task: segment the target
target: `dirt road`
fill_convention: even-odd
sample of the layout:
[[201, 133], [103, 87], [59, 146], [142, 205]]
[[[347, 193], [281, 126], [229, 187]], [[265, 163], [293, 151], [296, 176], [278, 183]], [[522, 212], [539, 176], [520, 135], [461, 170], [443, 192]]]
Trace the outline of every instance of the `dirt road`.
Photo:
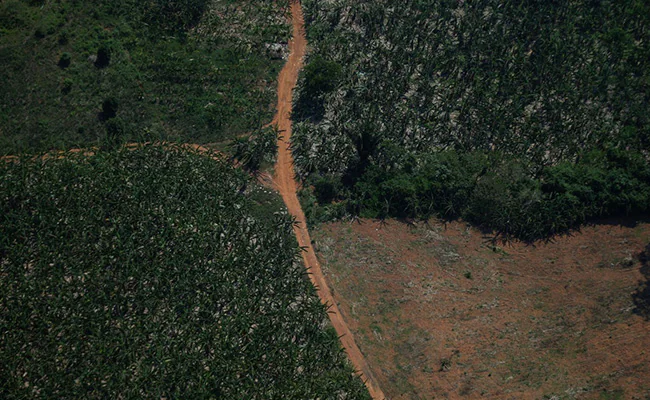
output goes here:
[[[353, 335], [344, 320], [337, 305], [332, 296], [312, 246], [304, 215], [297, 197], [297, 185], [294, 178], [293, 160], [289, 147], [291, 135], [291, 120], [292, 96], [303, 61], [306, 49], [306, 41], [303, 16], [300, 1], [292, 1], [293, 40], [289, 43], [290, 55], [278, 78], [278, 94], [277, 111], [273, 122], [282, 133], [282, 138], [278, 142], [278, 156], [275, 168], [274, 185], [281, 195], [290, 214], [295, 217], [298, 223], [294, 228], [299, 245], [305, 249], [302, 255], [312, 283], [315, 287], [322, 303], [328, 306], [328, 315], [353, 366], [365, 384], [372, 398], [376, 400], [384, 400], [386, 397], [379, 387], [363, 355], [356, 344]], [[203, 153], [215, 154], [203, 146], [195, 144], [182, 144], [181, 147], [190, 148]], [[67, 152], [82, 152], [88, 155], [93, 155], [97, 148], [71, 149]], [[56, 151], [44, 157], [62, 157], [66, 152], [62, 151]], [[19, 160], [18, 156], [1, 156], [0, 160], [11, 161]], [[129, 143], [124, 147], [135, 148], [141, 144]], [[161, 142], [163, 146], [168, 144]]]
[[330, 306], [328, 312], [331, 323], [340, 337], [341, 342], [351, 362], [365, 383], [373, 399], [385, 399], [385, 396], [379, 387], [363, 355], [360, 351], [332, 296], [312, 246], [304, 215], [297, 197], [297, 186], [294, 176], [293, 161], [289, 146], [291, 135], [291, 122], [290, 118], [292, 103], [292, 93], [297, 81], [299, 71], [302, 67], [307, 44], [305, 35], [302, 8], [298, 1], [292, 1], [293, 39], [289, 44], [290, 52], [289, 59], [280, 73], [278, 80], [278, 96], [277, 113], [274, 120], [282, 134], [282, 139], [278, 141], [278, 156], [275, 168], [275, 184], [285, 203], [290, 214], [295, 217], [298, 222], [294, 229], [299, 245], [306, 250], [302, 253], [305, 266], [310, 272], [310, 278], [317, 291], [322, 303]]

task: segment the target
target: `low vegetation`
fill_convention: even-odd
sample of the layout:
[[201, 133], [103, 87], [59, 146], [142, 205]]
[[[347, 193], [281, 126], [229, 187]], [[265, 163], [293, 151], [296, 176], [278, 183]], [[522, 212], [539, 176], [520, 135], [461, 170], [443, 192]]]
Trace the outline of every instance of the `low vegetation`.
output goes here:
[[24, 158], [0, 163], [0, 397], [4, 399], [49, 398], [219, 398], [238, 399], [269, 398], [308, 399], [368, 398], [362, 382], [353, 375], [333, 329], [328, 326], [326, 314], [298, 259], [299, 253], [292, 231], [292, 221], [278, 206], [277, 196], [251, 182], [247, 175], [205, 155], [175, 147], [146, 146], [135, 150], [99, 151], [94, 155], [68, 153], [44, 158]]
[[270, 121], [274, 108], [276, 77], [282, 65], [290, 30], [287, 20], [288, 1], [210, 0], [155, 0], [147, 1], [121, 0], [77, 1], [7, 0], [0, 3], [0, 83], [0, 155], [102, 144], [107, 137], [110, 142], [163, 139], [202, 143], [222, 141], [257, 128]]
[[650, 9], [647, 2], [632, 0], [614, 2], [598, 1], [505, 3], [501, 1], [472, 2], [422, 1], [397, 6], [389, 1], [304, 0], [308, 38], [313, 49], [299, 83], [295, 105], [293, 147], [298, 172], [314, 193], [306, 193], [327, 210], [313, 209], [312, 219], [349, 214], [371, 217], [461, 217], [503, 235], [532, 241], [574, 228], [594, 217], [648, 212], [650, 208], [650, 97], [650, 31]]
[[276, 127], [270, 126], [256, 130], [245, 136], [233, 140], [229, 146], [229, 153], [231, 153], [233, 159], [238, 161], [245, 170], [252, 172], [259, 171], [262, 165], [269, 166], [274, 162], [277, 151], [277, 144], [279, 133]]

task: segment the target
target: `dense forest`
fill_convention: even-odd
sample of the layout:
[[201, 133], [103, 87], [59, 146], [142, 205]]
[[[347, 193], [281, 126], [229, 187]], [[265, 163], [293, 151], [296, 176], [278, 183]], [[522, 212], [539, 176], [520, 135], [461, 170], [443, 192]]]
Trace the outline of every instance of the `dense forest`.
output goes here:
[[300, 176], [307, 184], [303, 199], [313, 221], [349, 214], [373, 217], [461, 217], [504, 236], [533, 240], [569, 230], [595, 217], [650, 211], [650, 3], [641, 0], [607, 1], [598, 0], [505, 2], [499, 1], [409, 1], [398, 5], [391, 1], [304, 0], [308, 39], [313, 47], [300, 81], [293, 116], [295, 124], [292, 146]]
[[116, 398], [208, 398], [251, 399], [264, 398], [307, 399], [368, 398], [363, 382], [354, 376], [334, 330], [328, 324], [325, 309], [305, 275], [292, 229], [293, 221], [282, 210], [278, 196], [252, 182], [246, 174], [208, 156], [176, 147], [145, 146], [139, 149], [102, 152], [92, 155], [68, 153], [46, 159], [22, 157], [18, 162], [0, 162], [0, 397], [4, 399], [49, 398], [65, 399]]
[[290, 28], [287, 22], [288, 1], [202, 0], [146, 0], [100, 0], [87, 2], [74, 0], [7, 0], [0, 3], [0, 141], [0, 154], [99, 145], [106, 139], [124, 141], [165, 139], [206, 143], [223, 141], [266, 124], [272, 118], [276, 77], [282, 65]]

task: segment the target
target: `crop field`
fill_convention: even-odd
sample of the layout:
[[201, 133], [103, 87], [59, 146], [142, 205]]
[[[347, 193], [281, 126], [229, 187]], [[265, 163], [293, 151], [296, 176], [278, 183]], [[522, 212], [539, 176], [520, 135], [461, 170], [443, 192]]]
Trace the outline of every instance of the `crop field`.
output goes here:
[[61, 0], [7, 0], [0, 3], [0, 155], [97, 145], [110, 141], [174, 140], [198, 143], [219, 142], [260, 127], [272, 119], [277, 74], [282, 66], [290, 31], [287, 19], [288, 1], [206, 0], [164, 1], [105, 0], [91, 1]]
[[354, 376], [333, 329], [329, 327], [325, 311], [298, 260], [299, 252], [289, 218], [277, 195], [251, 181], [247, 175], [226, 163], [181, 147], [148, 145], [140, 148], [96, 152], [91, 155], [78, 152], [43, 158], [22, 157], [18, 160], [0, 162], [0, 399], [54, 398], [61, 399], [135, 398], [322, 399], [368, 398], [362, 382]]
[[650, 28], [650, 3], [637, 0], [615, 1], [506, 2], [494, 0], [480, 2], [427, 0], [397, 5], [392, 1], [304, 0], [308, 40], [312, 48], [299, 84], [293, 117], [296, 124], [292, 141], [297, 170], [313, 191], [303, 196], [327, 208], [314, 216], [327, 218], [350, 214], [372, 217], [462, 218], [504, 236], [533, 240], [575, 228], [595, 217], [644, 213], [650, 211]]
[[650, 335], [650, 220], [604, 220], [598, 225], [587, 226], [577, 233], [533, 246], [520, 243], [496, 245], [483, 234], [465, 223], [434, 221], [409, 225], [392, 220], [385, 223], [369, 220], [323, 224], [311, 232], [324, 271], [335, 298], [382, 388], [389, 399], [562, 399], [647, 399], [650, 395]]

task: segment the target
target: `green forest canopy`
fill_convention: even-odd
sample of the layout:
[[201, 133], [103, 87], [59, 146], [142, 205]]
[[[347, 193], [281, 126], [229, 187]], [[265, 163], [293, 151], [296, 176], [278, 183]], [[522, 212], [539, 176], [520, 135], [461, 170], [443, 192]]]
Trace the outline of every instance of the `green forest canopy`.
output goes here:
[[[568, 230], [598, 216], [650, 211], [650, 106], [650, 3], [638, 0], [614, 1], [587, 1], [469, 2], [423, 0], [398, 5], [390, 1], [304, 0], [308, 38], [313, 49], [300, 82], [295, 106], [293, 148], [299, 174], [315, 187], [314, 196], [321, 203], [341, 199], [324, 210], [328, 216], [351, 213], [374, 217], [462, 217], [502, 234], [532, 240]], [[326, 90], [317, 83], [322, 75], [336, 76], [336, 84]]]
[[[289, 34], [287, 1], [201, 0], [35, 1], [7, 0], [0, 4], [0, 155], [19, 154], [0, 161], [0, 397], [5, 399], [48, 398], [212, 398], [245, 399], [370, 398], [364, 384], [354, 374], [301, 263], [291, 220], [278, 197], [223, 161], [175, 145], [122, 148], [126, 141], [165, 139], [203, 143], [236, 138], [231, 148], [245, 168], [254, 170], [269, 161], [276, 148], [277, 130], [260, 128], [272, 117], [276, 80]], [[48, 152], [43, 158], [25, 154], [72, 147], [94, 148], [94, 154]], [[249, 138], [236, 137], [253, 130]]]

